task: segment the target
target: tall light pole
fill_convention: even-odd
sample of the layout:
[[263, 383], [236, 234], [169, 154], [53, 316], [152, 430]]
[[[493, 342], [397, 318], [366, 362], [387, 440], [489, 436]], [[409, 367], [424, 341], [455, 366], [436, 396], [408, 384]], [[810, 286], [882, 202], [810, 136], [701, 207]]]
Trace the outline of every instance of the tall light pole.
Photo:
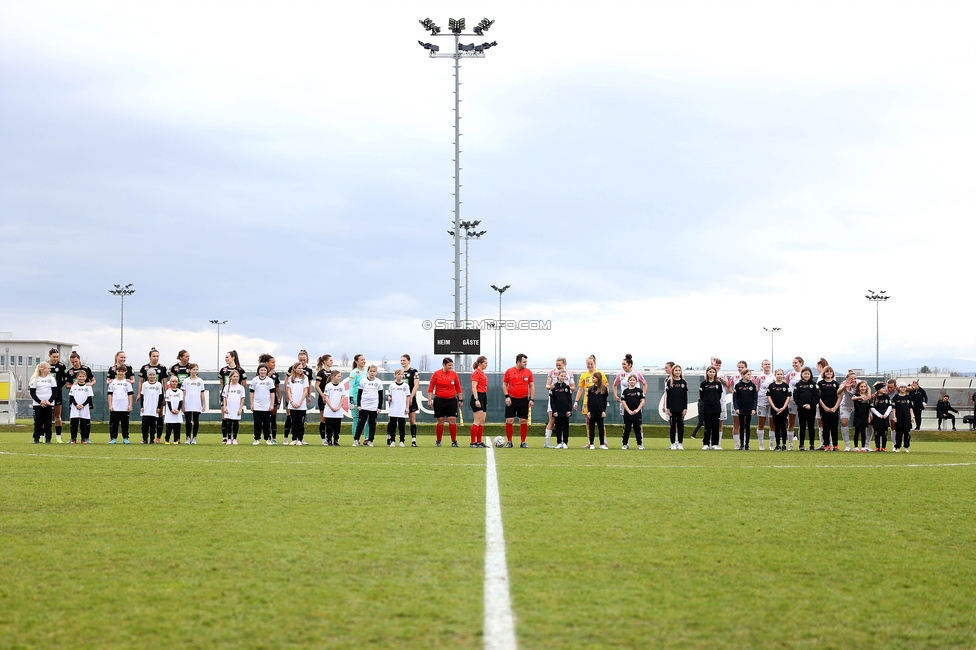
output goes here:
[[775, 372], [774, 351], [774, 337], [777, 332], [781, 331], [782, 328], [778, 327], [774, 327], [770, 328], [762, 327], [766, 332], [770, 333], [771, 339], [771, 360], [770, 358], [772, 368]]
[[217, 326], [217, 364], [215, 369], [219, 371], [220, 369], [220, 347], [219, 343], [220, 337], [220, 327], [228, 322], [228, 320], [222, 320], [212, 319], [208, 322]]
[[[484, 18], [473, 30], [473, 34], [464, 34], [465, 19], [449, 19], [450, 34], [440, 34], [441, 30], [430, 18], [418, 21], [432, 36], [454, 36], [455, 49], [453, 53], [439, 53], [440, 47], [431, 43], [417, 42], [428, 51], [430, 58], [450, 58], [454, 60], [455, 94], [454, 120], [455, 139], [454, 210], [454, 328], [460, 328], [460, 292], [461, 288], [460, 265], [460, 245], [461, 235], [460, 206], [460, 133], [459, 62], [461, 58], [484, 58], [486, 50], [497, 45], [497, 42], [485, 42], [479, 45], [460, 43], [460, 36], [482, 36], [495, 21]], [[459, 360], [459, 355], [455, 355], [455, 365]]]
[[[481, 222], [479, 219], [474, 221], [461, 221], [460, 225], [465, 231], [463, 238], [465, 243], [464, 252], [464, 319], [465, 323], [469, 322], [469, 240], [477, 240], [487, 233], [487, 230], [478, 231], [474, 230]], [[469, 362], [468, 356], [465, 355], [464, 369], [468, 368]], [[454, 237], [455, 231], [449, 229], [448, 234]]]
[[496, 372], [501, 372], [501, 335], [502, 329], [500, 325], [502, 318], [502, 296], [505, 291], [509, 289], [511, 285], [506, 285], [500, 288], [494, 284], [490, 287], [497, 292], [499, 297], [499, 315], [498, 322], [496, 325], [497, 334], [496, 357]]
[[135, 289], [132, 289], [133, 285], [131, 283], [124, 286], [117, 284], [114, 285], [114, 289], [109, 290], [110, 294], [121, 297], [120, 320], [120, 350], [124, 350], [124, 298], [135, 293]]
[[876, 306], [876, 375], [880, 374], [879, 355], [879, 342], [880, 338], [879, 315], [879, 309], [880, 303], [887, 301], [891, 296], [885, 291], [881, 291], [876, 293], [872, 290], [868, 289], [868, 295], [865, 296], [868, 300], [874, 302]]

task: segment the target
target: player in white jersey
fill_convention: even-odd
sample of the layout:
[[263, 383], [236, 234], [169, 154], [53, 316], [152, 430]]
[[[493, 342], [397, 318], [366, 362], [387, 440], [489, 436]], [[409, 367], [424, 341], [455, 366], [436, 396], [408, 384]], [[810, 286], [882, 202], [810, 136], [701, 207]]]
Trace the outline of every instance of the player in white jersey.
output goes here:
[[108, 396], [108, 405], [110, 413], [110, 439], [109, 444], [117, 444], [120, 427], [123, 444], [129, 444], [129, 417], [132, 409], [133, 395], [132, 385], [126, 378], [126, 368], [125, 364], [119, 364], [116, 368], [115, 378], [110, 381], [107, 388]]
[[841, 401], [839, 411], [841, 426], [841, 432], [845, 445], [845, 451], [850, 451], [851, 447], [850, 442], [850, 423], [854, 410], [854, 402], [853, 398], [855, 394], [857, 383], [857, 374], [852, 370], [848, 370], [845, 381], [841, 383], [838, 393]]
[[141, 421], [142, 444], [153, 444], [161, 441], [162, 431], [157, 428], [162, 417], [163, 399], [163, 393], [164, 389], [162, 383], [158, 380], [156, 369], [148, 369], [147, 374], [147, 381], [142, 382], [140, 389]]
[[232, 369], [229, 374], [230, 383], [225, 386], [221, 392], [222, 402], [222, 422], [226, 437], [224, 444], [238, 445], [237, 437], [247, 394], [246, 390], [240, 382], [241, 378], [240, 373], [237, 369]]
[[[741, 360], [737, 364], [737, 375], [728, 377], [726, 385], [728, 393], [734, 393], [736, 384], [743, 378], [748, 367], [747, 361]], [[740, 425], [738, 416], [732, 416], [733, 431], [734, 449], [739, 450], [742, 445], [740, 435]]]
[[70, 444], [76, 444], [80, 428], [80, 444], [90, 444], [91, 409], [93, 405], [93, 388], [88, 382], [89, 378], [86, 370], [79, 369], [75, 375], [75, 379], [69, 390], [70, 418]]
[[374, 446], [376, 422], [377, 415], [384, 398], [382, 381], [376, 379], [377, 365], [370, 365], [367, 369], [367, 376], [360, 380], [357, 392], [356, 403], [359, 410], [359, 417], [355, 432], [353, 446], [357, 446], [361, 437], [366, 430], [365, 446]]
[[333, 446], [339, 446], [339, 438], [343, 415], [342, 401], [346, 396], [345, 388], [341, 384], [341, 373], [337, 370], [332, 370], [330, 380], [323, 390], [323, 396], [326, 427], [326, 437], [325, 444]]
[[168, 387], [164, 394], [164, 412], [165, 440], [164, 444], [169, 445], [171, 436], [173, 437], [173, 444], [180, 445], [180, 430], [183, 419], [183, 405], [184, 393], [179, 387], [179, 379], [177, 375], [170, 375], [169, 380]]
[[[566, 371], [566, 383], [570, 386], [571, 390], [575, 390], [575, 381], [573, 373], [566, 370], [567, 361], [565, 357], [558, 357], [555, 363], [555, 367], [547, 373], [546, 384], [546, 391], [551, 391], [553, 385], [558, 382], [558, 376], [561, 371]], [[551, 436], [555, 421], [551, 408], [551, 404], [547, 401], [547, 408], [548, 422], [546, 426], [544, 448], [555, 448], [551, 443]]]
[[271, 435], [272, 429], [271, 425], [276, 397], [276, 383], [268, 374], [268, 367], [266, 363], [260, 363], [257, 370], [257, 377], [250, 382], [248, 386], [251, 403], [250, 408], [252, 412], [254, 429], [254, 440], [251, 445], [259, 445], [263, 437], [267, 445], [275, 444]]
[[758, 417], [757, 432], [757, 436], [759, 443], [759, 451], [764, 449], [765, 426], [767, 419], [771, 417], [771, 413], [767, 393], [769, 385], [775, 381], [775, 375], [772, 370], [771, 363], [768, 359], [764, 359], [761, 364], [762, 370], [753, 376], [753, 380], [757, 382], [758, 390], [758, 398], [757, 413]]
[[205, 406], [204, 400], [205, 386], [204, 382], [198, 375], [199, 369], [197, 363], [189, 363], [187, 367], [188, 377], [182, 381], [181, 386], [184, 393], [183, 408], [186, 424], [186, 431], [185, 440], [186, 444], [197, 445], [196, 440], [199, 428], [200, 415], [203, 411]]
[[637, 382], [637, 387], [646, 393], [647, 388], [646, 381], [642, 373], [637, 371], [633, 370], [633, 360], [631, 354], [626, 354], [622, 361], [622, 371], [616, 375], [612, 385], [612, 392], [614, 400], [618, 401], [619, 412], [622, 417], [625, 413], [624, 404], [622, 398], [623, 391], [629, 388], [629, 377], [634, 376]]
[[[801, 371], [805, 362], [802, 357], [796, 356], [792, 362], [792, 370], [785, 375], [792, 396], [794, 391], [796, 384], [801, 381]], [[797, 408], [796, 401], [791, 398], [789, 406], [788, 427], [788, 449], [792, 451], [795, 437], [795, 425], [797, 414]]]
[[286, 445], [298, 446], [305, 445], [304, 438], [305, 419], [307, 408], [307, 402], [310, 391], [309, 381], [305, 372], [305, 368], [301, 362], [297, 362], [291, 367], [286, 383], [286, 401], [290, 425], [290, 431], [286, 431], [286, 435], [291, 434], [292, 441], [290, 444], [286, 436], [284, 443]]
[[389, 403], [388, 410], [389, 421], [387, 430], [388, 436], [387, 446], [393, 447], [396, 443], [395, 437], [398, 429], [400, 438], [400, 446], [405, 447], [405, 434], [411, 388], [404, 380], [404, 373], [402, 369], [396, 369], [394, 383], [389, 385], [387, 398]]
[[29, 381], [29, 393], [31, 397], [34, 414], [34, 427], [33, 440], [36, 445], [43, 436], [45, 443], [51, 443], [53, 435], [51, 425], [53, 414], [55, 398], [55, 392], [58, 388], [56, 378], [51, 372], [51, 365], [47, 362], [41, 362], [36, 366], [33, 374]]

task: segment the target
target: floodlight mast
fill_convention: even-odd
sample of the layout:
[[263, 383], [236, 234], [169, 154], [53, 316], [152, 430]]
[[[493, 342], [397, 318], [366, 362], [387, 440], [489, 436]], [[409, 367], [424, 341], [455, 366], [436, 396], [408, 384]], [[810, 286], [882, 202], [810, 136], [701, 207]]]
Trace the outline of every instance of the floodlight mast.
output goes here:
[[[440, 34], [441, 29], [429, 18], [419, 21], [423, 28], [429, 32], [431, 36], [454, 36], [455, 49], [453, 53], [439, 53], [439, 47], [430, 43], [419, 42], [421, 46], [428, 50], [430, 58], [450, 58], [454, 60], [455, 93], [455, 151], [454, 224], [453, 231], [449, 231], [454, 239], [454, 329], [460, 329], [461, 271], [460, 262], [462, 231], [460, 212], [460, 134], [459, 62], [461, 58], [484, 58], [486, 50], [497, 45], [497, 42], [485, 43], [477, 46], [460, 44], [460, 36], [480, 36], [495, 22], [486, 18], [477, 25], [474, 34], [464, 34], [465, 18], [449, 19], [449, 34]], [[460, 362], [460, 355], [455, 355], [455, 366]]]

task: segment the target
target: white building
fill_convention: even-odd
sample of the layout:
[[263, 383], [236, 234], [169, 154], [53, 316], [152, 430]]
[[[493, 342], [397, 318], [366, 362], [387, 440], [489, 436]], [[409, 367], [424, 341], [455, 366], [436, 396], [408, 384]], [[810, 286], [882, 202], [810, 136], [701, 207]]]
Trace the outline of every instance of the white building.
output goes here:
[[18, 382], [18, 392], [26, 391], [28, 382], [37, 364], [48, 360], [50, 350], [55, 348], [59, 351], [62, 362], [69, 366], [69, 354], [77, 344], [65, 342], [42, 340], [14, 340], [11, 332], [0, 332], [0, 371], [8, 371], [14, 374]]

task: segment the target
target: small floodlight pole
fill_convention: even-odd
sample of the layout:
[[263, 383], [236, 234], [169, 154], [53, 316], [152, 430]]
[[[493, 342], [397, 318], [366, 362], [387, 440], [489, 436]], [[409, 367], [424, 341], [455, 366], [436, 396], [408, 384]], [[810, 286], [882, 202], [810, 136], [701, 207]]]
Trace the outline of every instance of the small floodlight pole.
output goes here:
[[[460, 152], [460, 133], [459, 62], [461, 58], [484, 58], [484, 51], [496, 45], [496, 42], [486, 43], [479, 46], [459, 44], [465, 27], [465, 19], [449, 18], [449, 33], [454, 36], [455, 48], [453, 53], [440, 54], [438, 46], [420, 41], [420, 45], [430, 52], [430, 58], [450, 58], [454, 59], [455, 97], [454, 145], [455, 149], [454, 226], [451, 232], [454, 239], [454, 327], [459, 330], [461, 315], [460, 304], [461, 296], [460, 243], [462, 237], [460, 215]], [[432, 36], [441, 36], [440, 29], [430, 18], [418, 21]], [[474, 30], [474, 35], [482, 36], [494, 21], [483, 19]], [[455, 366], [459, 363], [460, 355], [455, 355]]]
[[133, 285], [131, 283], [124, 286], [117, 284], [114, 285], [114, 289], [108, 291], [110, 294], [121, 297], [120, 320], [120, 350], [124, 350], [124, 298], [135, 293], [135, 289], [132, 289]]
[[497, 292], [499, 297], [499, 316], [498, 321], [496, 324], [497, 335], [496, 354], [496, 372], [501, 372], [501, 333], [502, 329], [501, 325], [502, 317], [502, 295], [512, 285], [506, 285], [500, 288], [494, 284], [490, 287]]
[[771, 357], [770, 362], [773, 370], [775, 371], [774, 352], [774, 337], [775, 333], [779, 332], [783, 328], [777, 327], [768, 328], [764, 327], [763, 329], [770, 334], [771, 338]]
[[220, 338], [220, 327], [228, 322], [228, 320], [224, 320], [210, 319], [209, 322], [217, 326], [217, 364], [215, 370], [219, 371], [220, 367], [220, 346], [219, 342]]
[[879, 317], [879, 307], [880, 303], [888, 300], [891, 296], [885, 291], [881, 291], [877, 294], [872, 290], [868, 289], [868, 295], [865, 296], [868, 300], [874, 302], [876, 306], [876, 375], [880, 374], [879, 353], [879, 342], [880, 338]]

